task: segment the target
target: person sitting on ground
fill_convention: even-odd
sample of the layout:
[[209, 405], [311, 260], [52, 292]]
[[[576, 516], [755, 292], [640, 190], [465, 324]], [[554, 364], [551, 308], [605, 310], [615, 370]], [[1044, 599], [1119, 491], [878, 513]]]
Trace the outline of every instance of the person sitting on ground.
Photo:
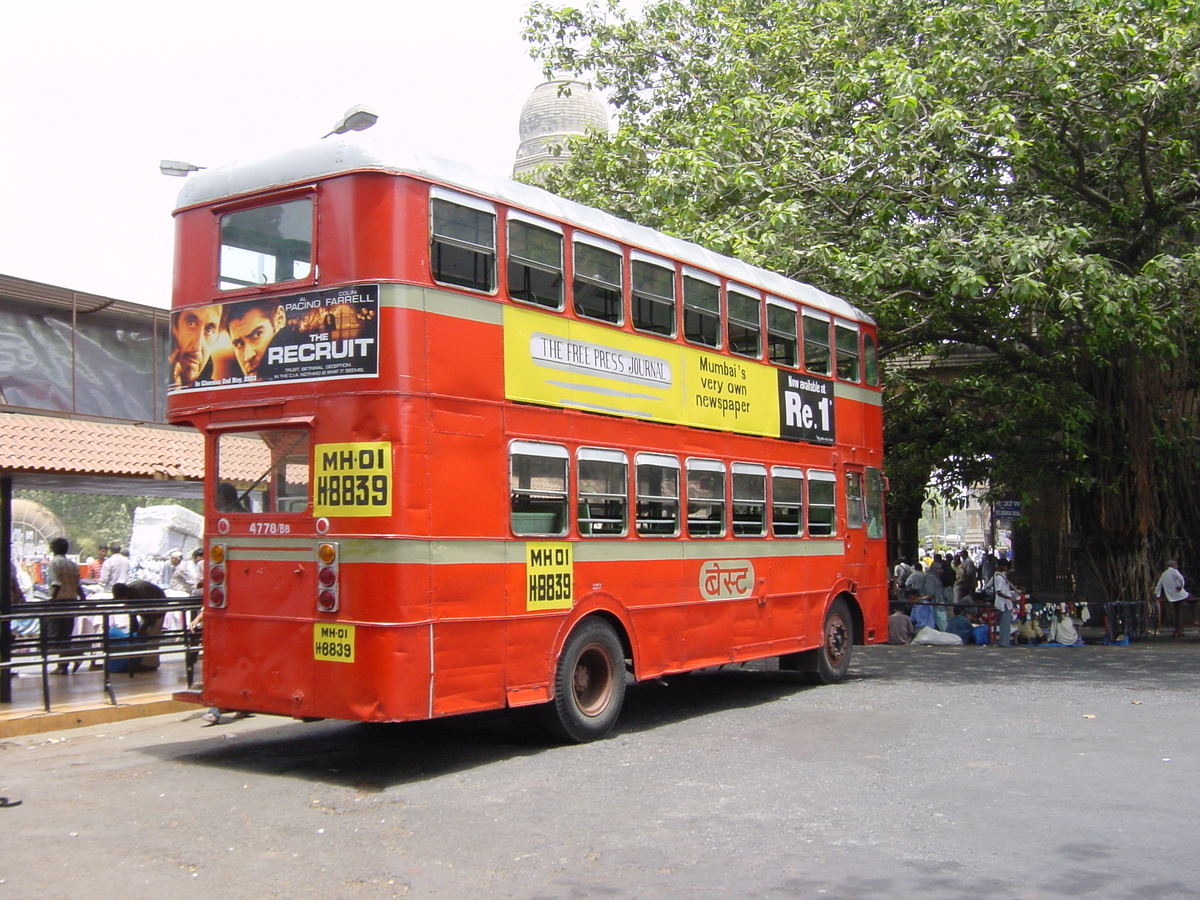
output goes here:
[[893, 605], [888, 621], [888, 643], [893, 644], [906, 644], [910, 643], [915, 633], [912, 621], [900, 605]]
[[958, 635], [962, 640], [963, 644], [973, 643], [974, 637], [974, 626], [962, 606], [954, 606], [953, 614], [947, 621], [946, 632]]
[[1023, 616], [1018, 619], [1017, 636], [1017, 642], [1023, 644], [1036, 645], [1041, 643], [1046, 635], [1034, 616]]
[[1050, 643], [1070, 646], [1083, 644], [1083, 640], [1077, 631], [1073, 618], [1068, 613], [1058, 612], [1051, 626], [1049, 639]]

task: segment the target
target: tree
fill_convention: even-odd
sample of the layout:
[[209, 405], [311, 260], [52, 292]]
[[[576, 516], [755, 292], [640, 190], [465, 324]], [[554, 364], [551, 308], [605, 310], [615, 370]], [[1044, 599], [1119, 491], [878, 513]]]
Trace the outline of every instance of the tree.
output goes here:
[[[536, 1], [527, 20], [527, 38], [548, 68], [570, 71], [610, 91], [619, 127], [573, 141], [570, 161], [547, 174], [548, 189], [840, 293], [877, 317], [885, 346], [888, 470], [900, 499], [918, 504], [931, 471], [956, 484], [991, 483], [994, 491], [1034, 498], [1050, 480], [1065, 486], [1081, 556], [1075, 573], [1090, 598], [1146, 597], [1160, 562], [1189, 534], [1200, 533], [1196, 379], [1190, 361], [1200, 350], [1200, 6], [1179, 0], [950, 0], [658, 0], [632, 16], [610, 3], [557, 10]], [[910, 364], [915, 358], [956, 361], [954, 368]]]

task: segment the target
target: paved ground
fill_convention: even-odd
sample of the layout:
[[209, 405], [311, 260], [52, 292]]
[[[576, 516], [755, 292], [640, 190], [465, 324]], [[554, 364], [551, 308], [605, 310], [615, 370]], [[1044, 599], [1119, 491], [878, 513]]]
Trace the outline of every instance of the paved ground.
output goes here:
[[261, 717], [205, 729], [192, 712], [0, 741], [1, 898], [151, 896], [182, 898], [338, 897], [689, 898], [719, 897], [906, 898], [1174, 898], [1200, 895], [1197, 865], [1197, 762], [1200, 757], [1200, 641], [1051, 649], [872, 647], [859, 655], [847, 685], [805, 688], [779, 672], [712, 671], [630, 689], [623, 718], [611, 739], [579, 747], [545, 747], [521, 741], [501, 714], [384, 727], [328, 722], [308, 725]]

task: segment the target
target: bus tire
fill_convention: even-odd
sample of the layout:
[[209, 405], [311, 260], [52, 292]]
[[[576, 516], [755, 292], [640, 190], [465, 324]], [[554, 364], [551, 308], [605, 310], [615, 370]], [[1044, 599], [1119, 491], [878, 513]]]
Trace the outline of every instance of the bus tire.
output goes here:
[[554, 700], [540, 708], [544, 726], [553, 737], [567, 742], [582, 743], [599, 739], [608, 733], [616, 722], [622, 705], [625, 689], [625, 666], [622, 645], [612, 626], [601, 618], [590, 617], [583, 620], [570, 635], [558, 660], [554, 684]]
[[849, 608], [844, 599], [839, 598], [832, 603], [826, 614], [822, 632], [822, 645], [816, 652], [816, 670], [809, 673], [809, 678], [812, 683], [826, 685], [841, 683], [846, 678], [851, 660], [854, 642], [853, 623]]

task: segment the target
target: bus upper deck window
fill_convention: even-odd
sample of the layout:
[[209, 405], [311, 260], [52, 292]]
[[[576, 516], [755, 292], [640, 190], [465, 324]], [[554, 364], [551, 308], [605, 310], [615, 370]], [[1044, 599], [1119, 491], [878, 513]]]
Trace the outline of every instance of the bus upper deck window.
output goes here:
[[734, 290], [729, 290], [727, 296], [727, 326], [730, 350], [736, 354], [757, 359], [761, 354], [761, 315], [759, 298]]
[[313, 203], [311, 199], [299, 199], [282, 203], [227, 213], [220, 218], [219, 289], [227, 290], [306, 279], [312, 271], [313, 223]]
[[878, 352], [875, 337], [870, 334], [865, 334], [863, 346], [864, 352], [864, 375], [866, 384], [873, 386], [878, 386], [880, 382]]
[[496, 218], [494, 207], [488, 202], [436, 188], [431, 188], [430, 201], [431, 223], [431, 268], [434, 281], [489, 293], [495, 289], [496, 252]]
[[634, 328], [640, 331], [672, 337], [676, 333], [675, 311], [675, 271], [664, 262], [657, 264], [636, 257], [632, 262], [632, 311]]
[[832, 375], [830, 340], [829, 332], [830, 324], [828, 320], [811, 314], [806, 310], [803, 316], [804, 364], [807, 371], [819, 375]]
[[310, 436], [307, 429], [287, 428], [245, 432], [229, 432], [220, 434], [217, 439], [216, 468], [218, 482], [214, 499], [218, 513], [301, 513], [309, 510], [310, 492]]
[[510, 214], [508, 225], [508, 253], [507, 274], [509, 295], [515, 299], [558, 310], [563, 307], [563, 237], [560, 232], [515, 218]]
[[768, 357], [771, 362], [784, 366], [793, 367], [798, 366], [798, 346], [796, 316], [796, 308], [784, 301], [769, 297], [767, 307], [767, 325]]
[[721, 346], [720, 309], [720, 287], [716, 280], [706, 274], [685, 274], [683, 280], [684, 328], [686, 340], [691, 343], [716, 348]]
[[618, 245], [600, 244], [600, 239], [592, 238], [584, 240], [577, 237], [574, 246], [574, 274], [573, 287], [575, 312], [581, 316], [615, 324], [622, 323], [623, 284], [622, 273], [622, 257]]
[[848, 327], [841, 324], [835, 324], [835, 334], [837, 369], [837, 376], [844, 380], [857, 383], [860, 378], [860, 357], [858, 340], [859, 336], [857, 328]]

